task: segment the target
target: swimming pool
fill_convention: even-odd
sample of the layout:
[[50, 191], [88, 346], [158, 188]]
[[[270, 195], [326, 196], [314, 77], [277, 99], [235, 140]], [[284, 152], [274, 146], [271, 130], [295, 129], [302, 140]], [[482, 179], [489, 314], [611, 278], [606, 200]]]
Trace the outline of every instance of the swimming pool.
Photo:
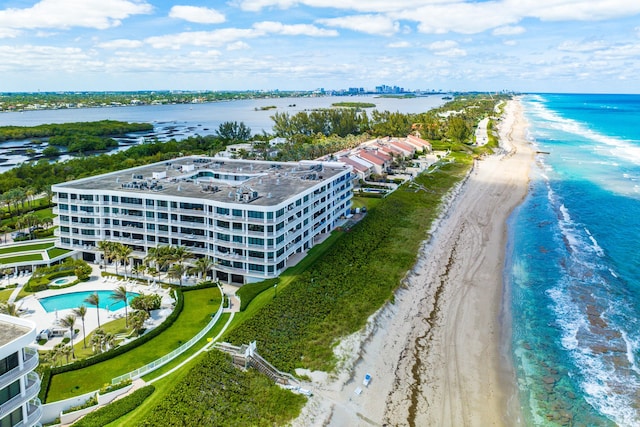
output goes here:
[[[124, 307], [124, 302], [112, 299], [113, 292], [108, 290], [102, 290], [98, 291], [86, 291], [69, 293], [40, 298], [39, 301], [48, 314], [57, 310], [72, 309], [77, 308], [83, 304], [89, 308], [94, 308], [96, 307], [83, 301], [92, 294], [97, 293], [99, 298], [99, 307], [110, 311], [114, 311]], [[131, 292], [128, 295], [128, 302], [140, 294]]]
[[76, 277], [72, 276], [67, 276], [69, 277], [64, 277], [56, 280], [52, 283], [55, 285], [59, 285], [57, 286], [68, 284], [74, 281]]

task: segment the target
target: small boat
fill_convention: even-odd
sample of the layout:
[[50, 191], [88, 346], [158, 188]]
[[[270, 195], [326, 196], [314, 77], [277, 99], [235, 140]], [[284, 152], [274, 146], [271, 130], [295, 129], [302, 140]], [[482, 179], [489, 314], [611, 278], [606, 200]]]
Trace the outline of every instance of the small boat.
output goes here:
[[364, 386], [368, 386], [371, 380], [371, 375], [368, 373], [366, 373], [363, 380], [363, 384]]

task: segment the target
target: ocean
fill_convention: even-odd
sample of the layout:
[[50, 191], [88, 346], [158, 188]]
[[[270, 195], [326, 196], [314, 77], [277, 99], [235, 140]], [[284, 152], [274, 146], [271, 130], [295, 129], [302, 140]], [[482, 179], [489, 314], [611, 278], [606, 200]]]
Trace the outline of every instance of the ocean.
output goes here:
[[530, 94], [521, 98], [528, 124], [528, 138], [540, 153], [532, 170], [528, 197], [510, 218], [505, 279], [512, 326], [511, 347], [525, 425], [538, 426], [573, 425], [578, 426], [640, 426], [640, 125], [640, 95]]

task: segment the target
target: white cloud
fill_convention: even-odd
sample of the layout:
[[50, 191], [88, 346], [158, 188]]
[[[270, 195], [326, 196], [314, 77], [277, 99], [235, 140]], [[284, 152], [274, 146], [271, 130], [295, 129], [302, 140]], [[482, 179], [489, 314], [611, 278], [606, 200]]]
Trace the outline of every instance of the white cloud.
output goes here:
[[437, 41], [432, 43], [428, 45], [428, 49], [433, 50], [441, 50], [457, 48], [458, 44], [456, 41], [450, 40], [444, 40], [442, 41]]
[[0, 10], [0, 28], [22, 28], [26, 29], [45, 28], [52, 28], [67, 29], [73, 27], [82, 27], [104, 29], [119, 26], [122, 20], [136, 14], [146, 14], [152, 12], [152, 6], [144, 1], [130, 0], [41, 0], [32, 7], [22, 9], [12, 8]]
[[452, 48], [454, 49], [450, 49], [434, 51], [434, 55], [449, 57], [462, 57], [467, 55], [467, 54], [466, 50], [458, 48]]
[[422, 6], [426, 3], [442, 3], [450, 0], [397, 0], [393, 1], [385, 0], [284, 0], [238, 0], [234, 2], [242, 9], [248, 11], [259, 11], [265, 8], [276, 7], [282, 9], [288, 9], [295, 6], [303, 5], [320, 8], [332, 8], [344, 10], [352, 10], [360, 12], [372, 12], [381, 13], [414, 8]]
[[321, 29], [313, 25], [305, 24], [286, 25], [279, 22], [271, 21], [264, 21], [253, 24], [253, 28], [257, 30], [266, 33], [297, 36], [295, 35], [302, 35], [316, 37], [333, 37], [338, 36], [338, 32], [334, 30]]
[[432, 51], [434, 55], [449, 57], [459, 57], [466, 56], [467, 54], [466, 50], [459, 48], [458, 42], [451, 40], [445, 40], [441, 41], [434, 42], [428, 45], [427, 48]]
[[229, 51], [245, 50], [250, 49], [250, 47], [246, 42], [240, 41], [236, 41], [227, 45], [226, 49]]
[[210, 31], [185, 32], [160, 36], [147, 37], [144, 41], [153, 47], [159, 49], [178, 49], [184, 46], [197, 46], [218, 47], [235, 41], [240, 39], [253, 38], [261, 35], [264, 33], [253, 29], [246, 29], [229, 28]]
[[119, 39], [109, 41], [105, 42], [99, 43], [98, 42], [97, 47], [107, 49], [127, 49], [138, 48], [143, 46], [143, 42], [138, 40], [120, 39]]
[[202, 24], [217, 24], [225, 22], [226, 19], [224, 15], [217, 10], [203, 7], [176, 5], [172, 7], [169, 13], [169, 17], [173, 18], [182, 19], [190, 22]]
[[0, 28], [0, 39], [5, 38], [14, 38], [20, 35], [21, 31], [9, 28]]
[[316, 22], [326, 25], [372, 34], [389, 36], [399, 32], [399, 23], [388, 17], [381, 15], [354, 15], [352, 16], [348, 16], [336, 18], [322, 19], [317, 20]]
[[525, 28], [521, 26], [503, 26], [501, 27], [496, 28], [491, 32], [495, 36], [510, 36], [522, 34], [526, 32]]
[[596, 41], [579, 42], [575, 41], [566, 41], [560, 44], [557, 48], [559, 51], [572, 52], [591, 52], [603, 49], [607, 47], [607, 45], [604, 41], [598, 40]]
[[409, 42], [405, 41], [401, 41], [399, 42], [395, 42], [387, 44], [387, 47], [390, 48], [394, 49], [399, 48], [406, 48], [411, 47], [411, 44]]

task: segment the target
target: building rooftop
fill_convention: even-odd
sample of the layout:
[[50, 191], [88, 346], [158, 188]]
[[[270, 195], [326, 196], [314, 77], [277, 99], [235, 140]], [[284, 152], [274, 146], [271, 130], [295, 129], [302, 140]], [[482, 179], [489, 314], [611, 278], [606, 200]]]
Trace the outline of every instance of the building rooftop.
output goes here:
[[287, 163], [281, 162], [260, 161], [194, 156], [189, 156], [125, 170], [55, 185], [54, 191], [64, 191], [64, 187], [82, 190], [110, 190], [131, 193], [131, 197], [155, 196], [185, 197], [232, 203], [244, 203], [255, 206], [269, 206], [276, 205], [324, 181], [329, 181], [350, 167], [337, 162], [304, 161]]
[[0, 320], [0, 347], [1, 347], [17, 339], [30, 332], [30, 328], [13, 323]]

